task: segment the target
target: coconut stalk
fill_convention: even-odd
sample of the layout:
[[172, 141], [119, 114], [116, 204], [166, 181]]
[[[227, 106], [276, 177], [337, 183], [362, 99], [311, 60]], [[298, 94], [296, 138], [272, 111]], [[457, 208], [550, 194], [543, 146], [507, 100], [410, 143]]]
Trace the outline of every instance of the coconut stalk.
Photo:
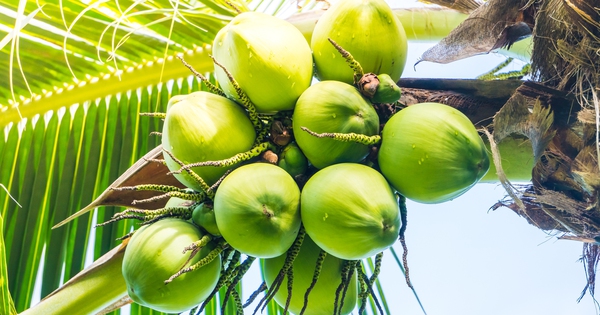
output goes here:
[[131, 302], [128, 298], [126, 284], [121, 271], [122, 264], [127, 241], [124, 242], [101, 257], [87, 268], [83, 270], [59, 288], [43, 299], [40, 303], [21, 313], [22, 315], [53, 314], [91, 314], [106, 313], [105, 309], [112, 310], [117, 309]]

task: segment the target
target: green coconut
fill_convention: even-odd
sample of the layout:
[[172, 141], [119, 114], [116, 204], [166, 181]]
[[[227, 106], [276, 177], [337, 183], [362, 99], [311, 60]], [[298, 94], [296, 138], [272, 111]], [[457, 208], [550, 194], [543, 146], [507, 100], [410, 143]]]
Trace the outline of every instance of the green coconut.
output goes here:
[[[345, 261], [327, 254], [323, 262], [318, 280], [308, 296], [308, 303], [304, 313], [314, 315], [333, 315], [336, 291], [342, 280], [342, 271]], [[304, 305], [304, 296], [312, 281], [317, 260], [321, 250], [309, 236], [305, 236], [299, 252], [295, 259], [292, 267], [293, 277], [292, 294], [289, 309], [293, 314], [299, 314]], [[286, 254], [274, 258], [262, 260], [261, 270], [269, 289], [285, 262]], [[357, 275], [355, 271], [350, 281], [340, 314], [349, 314], [356, 306], [358, 292], [357, 287]], [[287, 276], [285, 276], [282, 285], [274, 296], [275, 301], [284, 308], [288, 296], [288, 292], [285, 286], [287, 282]]]
[[289, 143], [283, 150], [279, 157], [278, 165], [289, 173], [293, 177], [303, 174], [307, 171], [308, 167], [308, 161], [305, 155], [295, 143]]
[[[224, 97], [207, 92], [200, 91], [185, 95], [174, 96], [170, 100], [168, 106], [162, 134], [162, 148], [170, 152], [178, 159], [185, 164], [226, 159], [252, 148], [256, 135], [252, 124], [243, 109], [236, 103]], [[205, 166], [192, 168], [208, 185], [212, 185], [224, 175], [226, 171], [233, 167], [223, 167]], [[176, 178], [186, 186], [198, 191], [202, 191], [200, 185], [185, 171], [180, 174], [175, 174]], [[164, 154], [165, 163], [172, 172], [178, 170], [182, 167], [168, 155]]]
[[387, 74], [396, 82], [402, 74], [406, 60], [407, 52], [407, 39], [402, 25], [389, 6], [384, 0], [345, 0], [336, 2], [324, 13], [315, 26], [311, 41], [317, 76], [320, 80], [335, 80], [352, 84], [354, 80], [353, 72], [340, 54], [328, 40], [330, 38], [347, 51], [361, 64], [364, 73]]
[[262, 258], [269, 258], [278, 256], [286, 252], [292, 245], [299, 231], [301, 222], [299, 205], [300, 201], [300, 191], [294, 179], [284, 170], [278, 166], [266, 163], [253, 163], [236, 169], [225, 178], [217, 190], [214, 201], [214, 211], [217, 225], [224, 239], [234, 248], [247, 255]]
[[200, 204], [193, 209], [192, 216], [192, 222], [201, 227], [209, 233], [216, 236], [220, 236], [221, 234], [217, 225], [213, 207], [209, 204], [205, 202], [205, 203]]
[[382, 133], [382, 142], [378, 156], [381, 171], [396, 190], [407, 198], [422, 203], [439, 203], [456, 198], [476, 184], [488, 171], [490, 164], [489, 158], [485, 145], [472, 122], [463, 113], [452, 107], [437, 103], [422, 103], [410, 106], [396, 113], [386, 124]]
[[362, 96], [355, 87], [346, 83], [335, 81], [323, 81], [315, 84], [305, 91], [298, 100], [293, 115], [293, 130], [296, 142], [313, 166], [317, 168], [323, 168], [332, 164], [346, 162], [359, 162], [367, 156], [370, 150], [368, 146], [352, 142], [343, 142], [328, 138], [318, 138], [302, 130], [303, 126], [316, 133], [353, 133], [371, 136], [379, 133], [379, 118], [371, 103]]
[[[259, 113], [268, 113], [293, 109], [296, 101], [303, 91], [311, 84], [313, 68], [312, 54], [308, 44], [300, 31], [287, 21], [260, 12], [246, 12], [238, 15], [226, 26], [218, 32], [214, 40], [212, 53], [216, 60], [230, 72], [256, 107]], [[239, 98], [225, 73], [220, 67], [215, 67], [215, 76], [221, 87], [230, 98]]]
[[301, 211], [302, 221], [308, 235], [314, 240], [317, 245], [336, 257], [349, 260], [363, 259], [374, 255], [388, 248], [397, 240], [401, 223], [397, 200], [394, 192], [384, 177], [378, 172], [371, 168], [361, 164], [351, 163], [343, 163], [330, 166], [319, 171], [308, 180], [303, 189], [301, 199]]
[[194, 256], [190, 260], [190, 253], [182, 253], [185, 247], [198, 240], [204, 235], [199, 229], [189, 222], [179, 219], [167, 218], [152, 224], [144, 226], [135, 232], [127, 245], [123, 260], [122, 271], [127, 287], [128, 296], [135, 302], [161, 312], [172, 313], [178, 313], [188, 310], [204, 301], [216, 286], [221, 271], [221, 261], [219, 256], [206, 265], [196, 270], [181, 275], [168, 284], [164, 282], [182, 268], [187, 267], [194, 264], [207, 255], [215, 246], [209, 245], [203, 248]]
[[378, 75], [379, 84], [374, 95], [371, 100], [374, 103], [393, 103], [399, 100], [401, 96], [401, 89], [397, 86], [395, 82], [389, 75], [385, 74]]

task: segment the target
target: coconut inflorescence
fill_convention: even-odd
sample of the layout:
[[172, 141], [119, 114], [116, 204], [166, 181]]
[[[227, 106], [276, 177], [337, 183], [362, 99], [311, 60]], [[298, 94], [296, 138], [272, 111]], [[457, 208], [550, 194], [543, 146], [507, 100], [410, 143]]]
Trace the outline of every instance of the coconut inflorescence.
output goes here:
[[[376, 300], [372, 289], [380, 269], [382, 253], [401, 238], [406, 227], [405, 198], [426, 203], [436, 203], [456, 198], [476, 183], [489, 168], [489, 159], [482, 141], [472, 123], [458, 111], [445, 105], [430, 103], [406, 107], [399, 103], [401, 89], [394, 83], [400, 78], [406, 57], [406, 40], [402, 26], [383, 0], [348, 0], [335, 3], [317, 23], [310, 46], [299, 31], [286, 21], [257, 12], [241, 13], [217, 34], [212, 47], [217, 85], [200, 76], [208, 90], [173, 96], [164, 115], [162, 142], [164, 162], [171, 172], [187, 189], [157, 184], [139, 185], [130, 189], [158, 191], [175, 200], [159, 210], [128, 209], [111, 220], [134, 218], [144, 220], [144, 226], [133, 233], [127, 249], [123, 270], [132, 300], [160, 311], [179, 312], [198, 306], [200, 312], [218, 291], [224, 296], [222, 314], [232, 302], [240, 315], [244, 308], [237, 286], [255, 258], [260, 258], [264, 282], [245, 304], [251, 304], [261, 291], [266, 291], [255, 311], [273, 301], [295, 314], [349, 314], [358, 304], [363, 311], [369, 297]], [[365, 268], [362, 261], [376, 256], [374, 267]]]

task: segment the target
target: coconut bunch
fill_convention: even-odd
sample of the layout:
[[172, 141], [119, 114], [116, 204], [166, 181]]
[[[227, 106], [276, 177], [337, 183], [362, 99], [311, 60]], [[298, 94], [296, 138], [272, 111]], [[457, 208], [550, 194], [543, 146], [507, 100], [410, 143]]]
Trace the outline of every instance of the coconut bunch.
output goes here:
[[[125, 211], [114, 219], [135, 218], [143, 220], [143, 227], [132, 234], [124, 259], [123, 272], [132, 301], [163, 312], [201, 311], [218, 291], [225, 288], [224, 309], [228, 299], [234, 300], [238, 314], [265, 290], [255, 312], [273, 299], [285, 309], [297, 314], [349, 314], [359, 303], [362, 314], [379, 271], [382, 253], [399, 239], [405, 230], [406, 198], [425, 203], [440, 203], [457, 197], [474, 185], [489, 169], [489, 159], [484, 144], [475, 128], [465, 115], [448, 106], [435, 103], [419, 104], [404, 108], [399, 102], [400, 90], [395, 83], [401, 76], [406, 58], [406, 37], [401, 24], [383, 0], [347, 0], [333, 4], [317, 23], [310, 44], [289, 22], [257, 12], [242, 12], [217, 34], [213, 44], [216, 86], [200, 75], [209, 90], [171, 97], [164, 117], [162, 143], [164, 162], [172, 173], [187, 189], [158, 185], [142, 185], [135, 189], [162, 191], [175, 198], [164, 208], [151, 211]], [[244, 305], [235, 287], [256, 258], [260, 259], [264, 282]], [[369, 277], [364, 270], [361, 260], [376, 257], [376, 268]]]

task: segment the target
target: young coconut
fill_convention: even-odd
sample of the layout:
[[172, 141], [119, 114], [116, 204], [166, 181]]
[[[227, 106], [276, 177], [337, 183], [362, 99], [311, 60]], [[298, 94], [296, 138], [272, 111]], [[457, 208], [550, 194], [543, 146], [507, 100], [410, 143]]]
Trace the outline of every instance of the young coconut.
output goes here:
[[278, 162], [278, 166], [285, 170], [293, 177], [303, 174], [307, 171], [308, 167], [308, 161], [305, 155], [295, 143], [289, 143], [283, 150], [280, 154]]
[[[304, 314], [319, 315], [328, 315], [333, 314], [337, 290], [342, 281], [342, 270], [344, 266], [344, 261], [336, 257], [321, 253], [321, 248], [316, 245], [310, 237], [306, 236], [292, 265], [293, 275], [293, 282], [289, 310], [295, 314], [299, 314], [304, 308]], [[286, 258], [286, 254], [274, 258], [262, 260], [261, 271], [269, 289], [271, 289], [271, 285], [284, 265]], [[349, 314], [356, 306], [358, 292], [357, 287], [357, 276], [355, 272], [350, 279], [340, 314]], [[283, 285], [275, 294], [274, 299], [280, 306], [285, 307], [288, 297], [288, 291]], [[320, 272], [315, 280], [315, 269], [320, 264]], [[282, 283], [287, 283], [288, 279], [286, 275]], [[306, 297], [308, 303], [304, 306]], [[317, 283], [312, 284], [314, 279]], [[309, 287], [308, 297], [306, 294]]]
[[393, 103], [399, 100], [401, 96], [401, 90], [390, 76], [386, 74], [381, 74], [377, 76], [379, 82], [377, 86], [376, 90], [371, 100], [374, 103]]
[[217, 225], [213, 207], [212, 204], [205, 202], [198, 205], [193, 209], [192, 216], [192, 222], [203, 228], [205, 230], [212, 235], [219, 236], [221, 235]]
[[[168, 106], [162, 134], [162, 147], [183, 163], [188, 164], [199, 162], [220, 160], [232, 157], [236, 154], [244, 152], [252, 148], [256, 135], [254, 128], [244, 110], [236, 103], [224, 97], [207, 92], [201, 91], [185, 95], [174, 96], [170, 100]], [[230, 167], [195, 167], [191, 170], [199, 175], [209, 186], [218, 181]], [[203, 191], [202, 186], [184, 170], [179, 174], [174, 174], [176, 178], [188, 187], [198, 191]], [[182, 166], [171, 158], [168, 154], [164, 154], [165, 162], [171, 171], [178, 171]]]
[[301, 211], [302, 221], [307, 233], [314, 241], [320, 247], [330, 254], [342, 259], [351, 260], [363, 259], [374, 255], [388, 248], [398, 239], [401, 224], [398, 203], [393, 191], [384, 177], [378, 172], [371, 168], [361, 164], [349, 163], [342, 163], [330, 166], [319, 171], [308, 180], [303, 189], [301, 199]]
[[335, 80], [353, 84], [355, 79], [353, 71], [346, 63], [334, 46], [329, 42], [330, 38], [347, 51], [359, 62], [365, 73], [388, 74], [394, 82], [398, 81], [403, 71], [407, 54], [407, 40], [403, 27], [387, 3], [383, 0], [346, 0], [336, 2], [324, 13], [315, 26], [311, 41], [317, 76], [320, 80]]
[[307, 132], [304, 128], [315, 133], [352, 133], [369, 136], [379, 134], [379, 118], [373, 106], [351, 85], [336, 81], [322, 81], [311, 86], [299, 98], [293, 113], [293, 130], [296, 141], [312, 165], [318, 168], [323, 168], [332, 164], [346, 162], [359, 162], [369, 154], [369, 147], [360, 143], [339, 141], [334, 139], [317, 137]]
[[269, 258], [281, 255], [287, 251], [293, 243], [299, 231], [301, 222], [299, 205], [300, 201], [300, 191], [294, 179], [284, 170], [278, 166], [266, 163], [253, 163], [238, 168], [225, 177], [217, 190], [214, 201], [214, 211], [217, 225], [224, 239], [235, 249], [247, 255], [262, 258]]
[[188, 310], [204, 301], [215, 287], [219, 278], [221, 267], [221, 260], [218, 254], [210, 263], [191, 272], [183, 274], [166, 285], [165, 281], [182, 268], [192, 265], [205, 258], [215, 246], [211, 244], [204, 247], [190, 259], [190, 253], [184, 254], [183, 249], [191, 243], [200, 239], [204, 236], [200, 230], [189, 222], [179, 219], [168, 218], [149, 225], [145, 225], [135, 232], [128, 243], [123, 260], [122, 272], [126, 282], [129, 297], [135, 302], [161, 312], [172, 313], [178, 313]]
[[[260, 113], [273, 113], [279, 111], [293, 109], [297, 99], [304, 90], [311, 84], [313, 67], [312, 53], [308, 44], [300, 31], [288, 22], [266, 14], [257, 12], [244, 12], [235, 17], [230, 23], [218, 32], [214, 40], [212, 53], [215, 59], [230, 72]], [[229, 97], [238, 99], [238, 96], [222, 68], [216, 66], [215, 75], [217, 80], [224, 91]]]
[[439, 203], [456, 198], [476, 184], [486, 173], [490, 167], [489, 157], [484, 144], [473, 124], [464, 114], [452, 107], [437, 103], [423, 103], [410, 106], [398, 112], [387, 122], [382, 133], [382, 142], [378, 155], [379, 164], [382, 173], [397, 191], [409, 199], [423, 203]]

